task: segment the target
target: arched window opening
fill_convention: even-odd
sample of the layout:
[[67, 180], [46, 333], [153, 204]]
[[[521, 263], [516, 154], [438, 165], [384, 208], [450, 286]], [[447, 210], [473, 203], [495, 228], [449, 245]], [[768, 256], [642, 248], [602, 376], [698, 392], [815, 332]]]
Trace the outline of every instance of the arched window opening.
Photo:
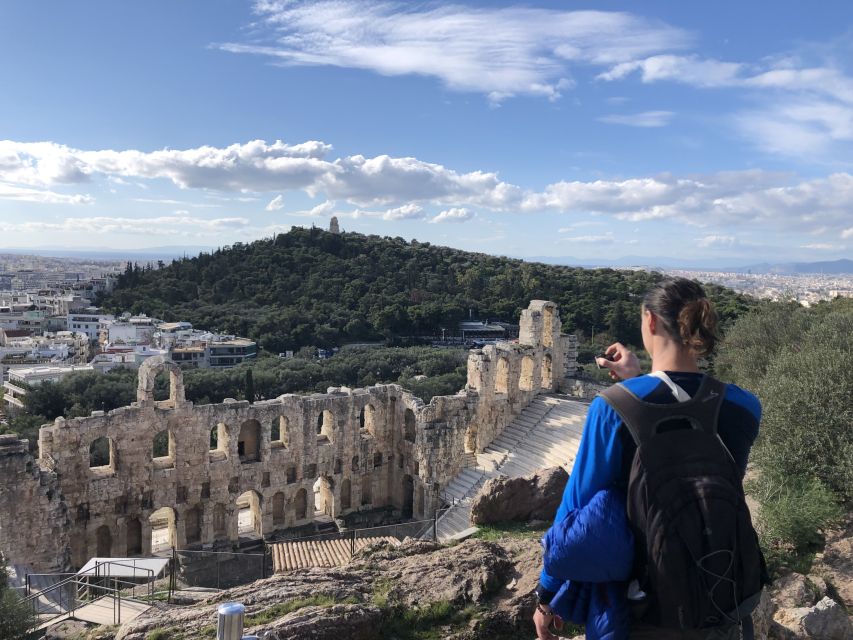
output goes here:
[[373, 464], [374, 468], [378, 468], [382, 466], [383, 462], [383, 454], [380, 452], [375, 452], [373, 458]]
[[241, 426], [238, 438], [238, 453], [241, 463], [248, 463], [260, 461], [261, 457], [260, 452], [261, 437], [260, 436], [261, 429], [260, 424], [257, 420], [252, 419], [244, 422]]
[[416, 439], [416, 420], [414, 412], [410, 409], [406, 408], [404, 415], [404, 439], [408, 442], [414, 443]]
[[376, 410], [372, 404], [367, 404], [362, 408], [359, 416], [360, 430], [366, 434], [375, 437], [376, 435]]
[[531, 391], [535, 389], [534, 376], [534, 361], [533, 357], [528, 355], [523, 357], [521, 363], [521, 369], [519, 381], [519, 388], [522, 390]]
[[359, 456], [355, 456], [352, 458], [351, 465], [351, 470], [354, 472], [358, 472], [360, 467], [360, 461]]
[[542, 363], [542, 388], [550, 390], [553, 386], [552, 371], [552, 359], [550, 354], [545, 354]]
[[294, 502], [294, 506], [295, 516], [297, 521], [305, 520], [307, 516], [307, 492], [305, 488], [302, 488], [297, 491]]
[[277, 528], [282, 528], [285, 523], [285, 497], [283, 492], [277, 492], [272, 499], [273, 526]]
[[152, 445], [152, 459], [156, 469], [174, 468], [174, 458], [175, 444], [173, 434], [169, 431], [164, 430], [155, 435]]
[[175, 525], [176, 519], [174, 510], [170, 507], [163, 507], [153, 512], [149, 518], [149, 522], [151, 529], [151, 551], [154, 553], [165, 551], [176, 545], [176, 529]]
[[288, 466], [286, 473], [286, 480], [287, 484], [292, 484], [296, 482], [297, 474], [297, 470], [295, 466]]
[[270, 444], [271, 448], [287, 448], [289, 445], [289, 421], [287, 417], [283, 416], [273, 418], [271, 426]]
[[500, 357], [497, 361], [495, 385], [495, 393], [505, 394], [508, 393], [509, 383], [509, 360], [505, 357]]
[[89, 460], [89, 467], [94, 470], [101, 471], [110, 471], [114, 470], [114, 445], [111, 439], [105, 437], [101, 437], [94, 440], [90, 445]]
[[318, 443], [334, 442], [334, 416], [331, 411], [325, 410], [320, 414], [318, 415], [316, 429]]
[[107, 525], [101, 525], [96, 531], [96, 557], [103, 558], [107, 558], [112, 557], [112, 537], [110, 529]]
[[228, 450], [228, 431], [227, 426], [223, 423], [219, 423], [210, 430], [209, 445], [210, 460], [223, 460], [227, 458]]
[[315, 519], [319, 516], [325, 515], [334, 518], [336, 514], [335, 509], [334, 483], [333, 479], [325, 476], [320, 476], [313, 485]]
[[263, 533], [262, 528], [262, 516], [261, 499], [257, 492], [249, 490], [245, 492], [238, 497], [236, 502], [237, 512], [238, 536], [251, 538], [262, 537]]

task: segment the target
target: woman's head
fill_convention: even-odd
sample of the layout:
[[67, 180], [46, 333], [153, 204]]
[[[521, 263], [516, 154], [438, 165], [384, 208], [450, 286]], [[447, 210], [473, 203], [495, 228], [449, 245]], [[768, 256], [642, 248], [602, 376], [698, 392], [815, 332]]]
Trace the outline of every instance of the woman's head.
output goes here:
[[[706, 355], [712, 351], [718, 339], [717, 332], [717, 316], [712, 304], [707, 298], [703, 289], [698, 283], [684, 278], [678, 278], [662, 282], [648, 291], [643, 300], [643, 310], [656, 316], [655, 334], [665, 334], [698, 356]], [[644, 333], [647, 326], [644, 320]]]

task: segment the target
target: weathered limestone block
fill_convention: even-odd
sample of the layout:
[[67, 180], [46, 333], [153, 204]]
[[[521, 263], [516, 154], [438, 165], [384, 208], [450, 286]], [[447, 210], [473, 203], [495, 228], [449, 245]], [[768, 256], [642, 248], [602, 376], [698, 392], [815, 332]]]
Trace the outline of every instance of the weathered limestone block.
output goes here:
[[558, 466], [540, 470], [531, 475], [515, 478], [499, 477], [488, 480], [474, 499], [471, 506], [471, 524], [479, 525], [512, 521], [553, 520], [560, 503], [569, 476], [562, 467]]

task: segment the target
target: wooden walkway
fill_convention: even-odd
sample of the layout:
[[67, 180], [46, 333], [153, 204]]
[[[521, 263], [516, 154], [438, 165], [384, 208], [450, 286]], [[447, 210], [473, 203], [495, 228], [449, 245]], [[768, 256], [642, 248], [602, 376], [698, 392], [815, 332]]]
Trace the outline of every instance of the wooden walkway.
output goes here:
[[[283, 542], [270, 545], [273, 559], [274, 571], [280, 573], [302, 568], [317, 567], [333, 567], [345, 565], [351, 558], [351, 541], [346, 538], [336, 540], [314, 540]], [[388, 542], [396, 546], [400, 544], [399, 540], [391, 536], [356, 538], [354, 550], [358, 551], [369, 545], [381, 542]]]
[[60, 622], [71, 619], [101, 625], [114, 625], [131, 621], [150, 608], [150, 605], [136, 601], [122, 598], [120, 604], [120, 610], [118, 603], [114, 603], [112, 596], [104, 596], [61, 616], [53, 618], [37, 627], [37, 630], [42, 630]]

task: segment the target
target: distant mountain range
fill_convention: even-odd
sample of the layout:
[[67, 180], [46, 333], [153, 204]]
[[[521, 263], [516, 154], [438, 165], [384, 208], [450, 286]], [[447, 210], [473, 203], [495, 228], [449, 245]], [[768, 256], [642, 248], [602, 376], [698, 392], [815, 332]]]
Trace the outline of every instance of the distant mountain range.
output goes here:
[[[731, 260], [710, 259], [689, 261], [667, 257], [628, 256], [597, 261], [566, 256], [507, 256], [529, 262], [536, 262], [553, 265], [589, 268], [642, 268], [652, 270], [667, 270], [674, 269], [788, 275], [821, 273], [826, 274], [853, 274], [853, 260], [843, 259], [830, 261], [777, 263], [766, 262], [748, 265]], [[56, 246], [33, 248], [0, 248], [0, 253], [103, 260], [130, 260], [143, 263], [160, 260], [168, 261], [186, 256], [193, 257], [205, 252], [212, 252], [217, 247], [201, 246], [165, 246], [136, 249], [110, 250], [89, 247], [70, 249]]]
[[672, 269], [731, 272], [762, 274], [794, 275], [799, 274], [853, 274], [853, 260], [843, 259], [829, 261], [790, 263], [759, 263], [745, 266], [741, 263], [731, 262], [722, 262], [718, 260], [695, 260], [687, 261], [666, 257], [628, 256], [595, 262], [568, 257], [533, 256], [521, 258], [528, 262], [540, 262], [548, 264], [594, 268], [608, 267], [613, 268], [629, 268], [634, 267], [655, 270], [667, 270]]

